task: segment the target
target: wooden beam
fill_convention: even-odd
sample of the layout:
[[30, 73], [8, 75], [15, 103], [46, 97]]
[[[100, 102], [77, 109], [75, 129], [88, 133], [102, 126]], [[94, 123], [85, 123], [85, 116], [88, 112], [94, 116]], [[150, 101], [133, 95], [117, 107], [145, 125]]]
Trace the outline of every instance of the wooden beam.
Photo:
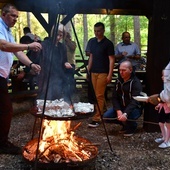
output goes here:
[[6, 3], [10, 3], [14, 4], [14, 0], [1, 0], [0, 3], [0, 10]]
[[111, 13], [109, 14], [126, 15], [147, 15], [152, 11], [153, 1], [154, 0], [120, 0], [92, 0], [70, 0], [41, 0], [14, 0], [16, 5], [20, 11], [32, 12], [32, 10], [36, 10], [37, 12], [44, 13], [48, 13], [51, 11], [56, 11], [60, 14], [66, 15], [73, 12], [77, 14], [106, 14]]

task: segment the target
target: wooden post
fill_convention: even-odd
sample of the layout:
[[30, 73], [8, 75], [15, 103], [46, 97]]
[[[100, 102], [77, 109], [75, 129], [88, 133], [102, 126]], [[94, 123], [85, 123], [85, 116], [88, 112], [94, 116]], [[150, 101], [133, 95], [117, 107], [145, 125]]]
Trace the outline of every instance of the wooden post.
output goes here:
[[[170, 1], [168, 0], [161, 1], [159, 0], [155, 0], [154, 3], [152, 16], [149, 17], [149, 28], [148, 47], [147, 58], [146, 79], [146, 91], [148, 95], [156, 94], [160, 93], [163, 88], [163, 85], [161, 77], [162, 75], [162, 71], [168, 63], [169, 62], [170, 52], [170, 30], [169, 32], [170, 24], [170, 9], [169, 11]], [[158, 114], [153, 105], [149, 104], [146, 104], [144, 112], [144, 121], [158, 122]], [[159, 127], [159, 126], [151, 124], [145, 123], [144, 124], [144, 129], [151, 132], [154, 131], [158, 131]]]

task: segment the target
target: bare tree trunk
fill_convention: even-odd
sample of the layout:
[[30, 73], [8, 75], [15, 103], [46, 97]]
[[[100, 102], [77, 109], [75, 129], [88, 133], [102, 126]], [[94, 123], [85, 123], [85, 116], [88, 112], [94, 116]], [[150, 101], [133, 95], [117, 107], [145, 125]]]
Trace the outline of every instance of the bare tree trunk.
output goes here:
[[30, 12], [27, 12], [27, 26], [31, 29], [30, 14]]
[[115, 19], [114, 15], [110, 15], [109, 17], [110, 23], [110, 40], [115, 44], [116, 43], [115, 40], [115, 29], [114, 31], [115, 25]]
[[86, 46], [88, 39], [88, 32], [87, 19], [87, 15], [85, 14], [83, 14], [83, 26], [84, 30], [83, 28], [84, 35], [83, 33], [84, 37], [83, 40], [83, 51], [85, 51]]
[[138, 44], [139, 48], [140, 49], [141, 49], [141, 45], [140, 36], [140, 23], [139, 16], [135, 16], [133, 17], [134, 23], [134, 42]]

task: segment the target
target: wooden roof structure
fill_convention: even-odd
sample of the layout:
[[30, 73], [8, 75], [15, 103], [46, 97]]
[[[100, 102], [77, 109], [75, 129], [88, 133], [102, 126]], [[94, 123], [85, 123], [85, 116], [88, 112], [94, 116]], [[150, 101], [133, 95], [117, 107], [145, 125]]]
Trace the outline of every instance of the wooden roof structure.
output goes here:
[[58, 9], [59, 6], [61, 10], [57, 12], [60, 12], [64, 14], [65, 14], [73, 12], [80, 14], [86, 14], [105, 13], [107, 14], [109, 9], [111, 14], [117, 14], [122, 15], [124, 14], [129, 15], [127, 14], [134, 15], [146, 15], [150, 13], [153, 4], [153, 0], [102, 0], [92, 0], [94, 1], [88, 0], [23, 0], [1, 0], [0, 3], [0, 8], [6, 3], [13, 3], [17, 6], [18, 10], [23, 11], [31, 12], [35, 10], [42, 13], [49, 13], [49, 11]]
[[[63, 20], [63, 24], [67, 23], [75, 14], [92, 14], [125, 15], [130, 15], [147, 16], [149, 21], [148, 40], [147, 64], [146, 75], [146, 82], [147, 84], [146, 89], [146, 93], [149, 95], [160, 93], [163, 87], [161, 78], [162, 70], [168, 63], [170, 60], [170, 30], [169, 32], [170, 24], [170, 12], [169, 8], [170, 4], [170, 0], [0, 0], [0, 7], [5, 3], [11, 2], [15, 4], [19, 11], [23, 11], [32, 12], [39, 21], [48, 33], [54, 21], [55, 14], [62, 14], [66, 16]], [[157, 122], [157, 118], [154, 107], [154, 106], [146, 103], [145, 108], [144, 120], [149, 121]], [[144, 124], [145, 130], [150, 131], [155, 131], [155, 129], [159, 129], [158, 126], [150, 124]], [[40, 13], [49, 13], [49, 23], [46, 22]]]
[[[32, 12], [47, 32], [50, 32], [51, 28], [53, 24], [54, 16], [57, 14], [61, 14], [66, 16], [63, 21], [62, 23], [65, 24], [76, 14], [98, 14], [119, 15], [129, 15], [150, 16], [152, 13], [153, 4], [153, 0], [99, 0], [68, 0], [18, 0], [1, 0], [0, 3], [0, 7], [2, 7], [5, 3], [9, 3], [10, 2], [15, 4], [19, 11], [21, 11]], [[41, 13], [48, 13], [49, 15], [49, 23], [46, 22], [42, 16]]]

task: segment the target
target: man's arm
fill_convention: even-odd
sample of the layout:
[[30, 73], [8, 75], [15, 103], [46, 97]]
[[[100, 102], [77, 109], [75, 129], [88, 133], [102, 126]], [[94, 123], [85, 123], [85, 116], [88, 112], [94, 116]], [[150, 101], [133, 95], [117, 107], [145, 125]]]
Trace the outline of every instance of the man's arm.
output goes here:
[[119, 44], [118, 44], [115, 49], [115, 60], [118, 62], [126, 56], [128, 54], [125, 52], [120, 52], [119, 49]]
[[23, 51], [28, 49], [28, 45], [26, 44], [19, 44], [11, 43], [1, 39], [0, 42], [0, 50], [3, 51], [8, 52], [12, 52]]
[[13, 52], [13, 53], [15, 52], [27, 50], [32, 50], [39, 51], [42, 47], [40, 43], [35, 42], [28, 44], [22, 44], [12, 43], [8, 42], [5, 40], [0, 39], [0, 50], [2, 51], [9, 52]]
[[24, 64], [32, 69], [37, 73], [39, 73], [41, 69], [42, 68], [38, 65], [33, 63], [32, 62], [22, 51], [27, 50], [33, 50], [38, 52], [38, 51], [42, 49], [42, 47], [40, 43], [35, 42], [28, 44], [20, 44], [12, 43], [8, 42], [5, 40], [0, 39], [0, 50], [4, 51], [5, 52], [10, 52], [14, 53], [17, 58]]
[[34, 63], [26, 56], [24, 52], [20, 51], [18, 52], [16, 52], [14, 53], [17, 58], [24, 64], [29, 67], [31, 67], [29, 68], [34, 70], [32, 71], [36, 71], [34, 72], [39, 73], [41, 69], [42, 68], [38, 65]]
[[115, 62], [115, 58], [112, 54], [110, 57], [109, 55], [109, 72], [107, 78], [107, 83], [110, 83], [112, 79], [113, 70]]
[[131, 57], [133, 59], [137, 60], [141, 58], [141, 53], [139, 47], [136, 43], [134, 43], [135, 47], [135, 51], [134, 55], [128, 57], [130, 58]]
[[93, 56], [90, 52], [90, 54], [88, 62], [88, 67], [87, 70], [88, 68], [88, 73], [90, 73], [92, 65], [92, 60]]
[[71, 51], [75, 51], [76, 47], [76, 43], [75, 42], [70, 40], [71, 39], [66, 39], [66, 44], [69, 48]]

